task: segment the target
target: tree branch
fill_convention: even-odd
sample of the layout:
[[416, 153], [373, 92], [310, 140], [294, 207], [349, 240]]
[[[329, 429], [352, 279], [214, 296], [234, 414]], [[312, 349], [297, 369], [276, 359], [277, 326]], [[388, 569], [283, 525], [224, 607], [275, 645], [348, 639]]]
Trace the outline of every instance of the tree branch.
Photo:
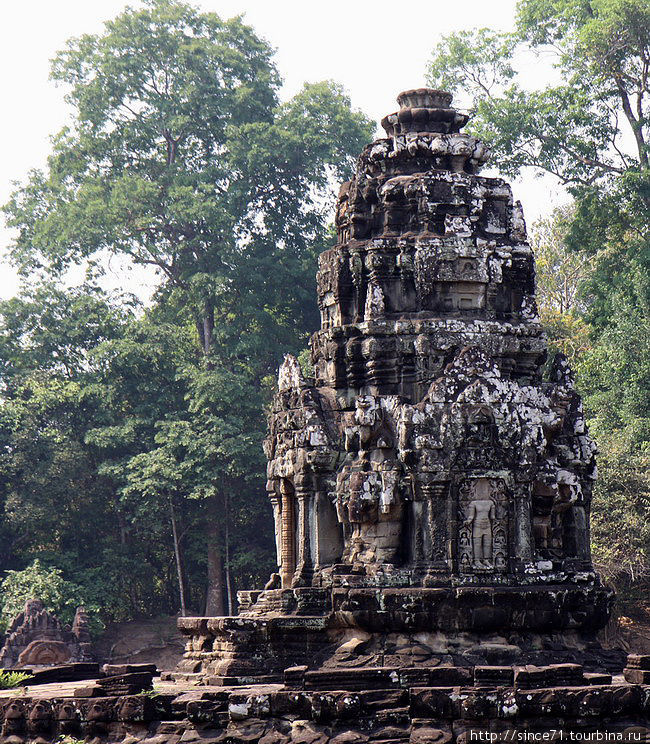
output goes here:
[[536, 136], [538, 136], [540, 140], [547, 142], [553, 142], [562, 150], [567, 154], [586, 165], [598, 168], [604, 171], [621, 174], [625, 172], [623, 169], [583, 155], [568, 146], [557, 139], [541, 134]]
[[636, 142], [639, 155], [639, 160], [644, 169], [648, 169], [649, 165], [643, 134], [641, 128], [641, 122], [635, 118], [631, 105], [628, 94], [621, 80], [620, 75], [615, 74], [614, 78], [619, 94], [624, 112], [632, 129]]

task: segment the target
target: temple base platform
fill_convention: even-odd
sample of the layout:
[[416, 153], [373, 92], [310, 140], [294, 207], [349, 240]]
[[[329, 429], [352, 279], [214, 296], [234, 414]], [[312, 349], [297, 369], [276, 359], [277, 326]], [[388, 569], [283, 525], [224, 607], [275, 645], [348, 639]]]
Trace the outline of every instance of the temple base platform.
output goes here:
[[105, 694], [96, 698], [74, 682], [51, 685], [34, 685], [18, 694], [14, 691], [0, 691], [0, 740], [5, 744], [42, 744], [83, 741], [99, 744], [180, 744], [187, 741], [208, 744], [459, 744], [481, 742], [589, 741], [648, 742], [650, 735], [650, 656], [630, 656], [622, 676], [588, 672], [577, 664], [553, 664], [542, 667], [527, 666], [421, 667], [367, 667], [310, 671], [306, 666], [285, 670], [282, 683], [239, 686], [196, 685], [155, 679], [153, 691], [143, 694]]
[[356, 668], [435, 668], [442, 665], [466, 668], [477, 666], [547, 665], [553, 663], [577, 663], [592, 671], [620, 672], [626, 659], [622, 651], [602, 648], [595, 633], [606, 624], [611, 596], [601, 585], [532, 587], [492, 586], [374, 588], [370, 587], [298, 588], [242, 593], [242, 615], [231, 617], [187, 617], [178, 619], [179, 630], [187, 637], [186, 652], [176, 672], [177, 679], [239, 684], [282, 681], [286, 669], [304, 666], [311, 672], [319, 670], [352, 670]]

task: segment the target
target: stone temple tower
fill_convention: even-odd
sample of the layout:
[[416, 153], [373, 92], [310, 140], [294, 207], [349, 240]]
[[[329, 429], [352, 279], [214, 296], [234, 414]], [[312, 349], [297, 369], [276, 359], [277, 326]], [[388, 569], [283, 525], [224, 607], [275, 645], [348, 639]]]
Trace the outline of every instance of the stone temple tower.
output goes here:
[[278, 570], [263, 592], [240, 592], [240, 615], [235, 618], [184, 618], [179, 625], [190, 638], [183, 668], [187, 672], [235, 678], [276, 675], [297, 664], [326, 669], [346, 668], [351, 654], [366, 667], [405, 666], [416, 652], [420, 664], [533, 663], [603, 657], [593, 635], [607, 620], [611, 597], [592, 568], [589, 547], [589, 509], [595, 469], [594, 451], [568, 365], [562, 357], [550, 361], [535, 305], [534, 258], [527, 241], [522, 209], [504, 180], [477, 175], [489, 156], [485, 144], [460, 131], [468, 117], [452, 108], [450, 93], [419, 88], [398, 96], [399, 110], [381, 121], [387, 136], [368, 145], [360, 155], [353, 179], [341, 187], [336, 213], [337, 245], [321, 254], [317, 283], [322, 328], [311, 337], [312, 377], [305, 376], [292, 356], [282, 364], [265, 447], [268, 460], [268, 489], [274, 512]]

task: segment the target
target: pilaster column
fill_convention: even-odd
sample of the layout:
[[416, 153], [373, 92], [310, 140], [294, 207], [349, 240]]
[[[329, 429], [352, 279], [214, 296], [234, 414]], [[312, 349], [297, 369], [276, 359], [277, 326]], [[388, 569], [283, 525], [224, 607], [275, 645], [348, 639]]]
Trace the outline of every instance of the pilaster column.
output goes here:
[[298, 550], [298, 561], [296, 570], [292, 582], [292, 586], [305, 586], [310, 585], [313, 571], [309, 517], [309, 503], [311, 495], [310, 491], [303, 487], [299, 487], [296, 494], [298, 509], [298, 542], [297, 546]]
[[447, 568], [447, 542], [450, 532], [448, 522], [448, 508], [447, 503], [448, 483], [444, 481], [436, 481], [434, 473], [425, 472], [419, 475], [417, 484], [418, 500], [414, 506], [421, 507], [416, 511], [415, 540], [415, 561], [423, 561], [438, 570]]
[[445, 562], [446, 544], [449, 531], [446, 494], [448, 490], [446, 482], [431, 481], [426, 484], [424, 493], [426, 497], [429, 532], [431, 537], [428, 560], [433, 563]]
[[293, 486], [284, 478], [281, 482], [281, 558], [280, 571], [283, 588], [290, 587], [295, 571], [296, 564], [295, 551], [295, 526], [294, 503], [294, 493]]
[[281, 497], [272, 491], [269, 495], [273, 513], [276, 551], [276, 564], [279, 568], [282, 564], [282, 518]]
[[573, 527], [575, 535], [575, 546], [576, 558], [586, 562], [590, 563], [591, 559], [591, 555], [589, 539], [588, 518], [587, 512], [583, 504], [578, 504], [573, 507]]

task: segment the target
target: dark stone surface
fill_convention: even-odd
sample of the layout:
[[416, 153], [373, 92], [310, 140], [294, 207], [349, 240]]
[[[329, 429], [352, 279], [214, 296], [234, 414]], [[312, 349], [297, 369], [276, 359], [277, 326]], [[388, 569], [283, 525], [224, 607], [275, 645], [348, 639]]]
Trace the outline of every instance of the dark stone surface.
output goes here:
[[29, 685], [47, 684], [79, 680], [96, 679], [99, 675], [99, 664], [95, 662], [78, 662], [35, 670], [20, 668], [22, 672], [30, 674]]
[[121, 675], [133, 673], [145, 673], [156, 676], [158, 672], [156, 665], [152, 663], [124, 664], [107, 664], [102, 665], [101, 669], [104, 675], [108, 677], [117, 675]]
[[[538, 669], [489, 668], [424, 670], [430, 675], [427, 684], [420, 685], [409, 673], [417, 674], [423, 670], [358, 669], [358, 680], [337, 670], [329, 673], [332, 684], [344, 681], [348, 689], [307, 689], [313, 680], [325, 681], [324, 673], [293, 670], [294, 675], [304, 674], [303, 689], [287, 689], [280, 685], [261, 685], [223, 689], [201, 687], [181, 692], [160, 691], [154, 695], [140, 695], [35, 699], [29, 694], [0, 700], [3, 742], [55, 742], [62, 736], [91, 739], [98, 744], [133, 744], [137, 742], [164, 744], [180, 741], [269, 744], [286, 744], [298, 742], [378, 742], [398, 744], [442, 741], [465, 744], [491, 731], [509, 735], [507, 741], [521, 741], [532, 732], [569, 731], [584, 736], [589, 732], [613, 733], [634, 732], [650, 733], [650, 687], [626, 683], [597, 685], [577, 682], [581, 669], [558, 664]], [[500, 682], [524, 671], [531, 686], [525, 689]], [[552, 684], [548, 680], [571, 677], [572, 685]], [[487, 677], [498, 683], [493, 686], [482, 686]], [[367, 689], [382, 681], [389, 687]]]

